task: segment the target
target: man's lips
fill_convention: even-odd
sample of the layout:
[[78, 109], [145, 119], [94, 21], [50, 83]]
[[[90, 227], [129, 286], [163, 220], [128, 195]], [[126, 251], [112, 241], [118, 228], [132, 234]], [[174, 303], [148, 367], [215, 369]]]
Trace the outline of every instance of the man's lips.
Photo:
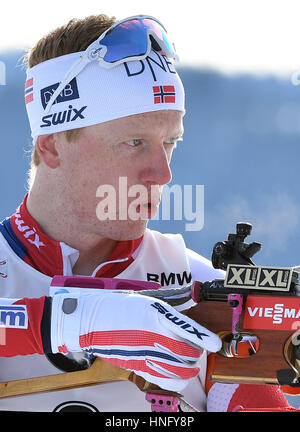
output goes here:
[[154, 202], [150, 202], [140, 205], [139, 204], [136, 208], [136, 213], [139, 215], [141, 219], [149, 219], [155, 216], [155, 215], [158, 210], [158, 209], [160, 202], [158, 201], [152, 201]]

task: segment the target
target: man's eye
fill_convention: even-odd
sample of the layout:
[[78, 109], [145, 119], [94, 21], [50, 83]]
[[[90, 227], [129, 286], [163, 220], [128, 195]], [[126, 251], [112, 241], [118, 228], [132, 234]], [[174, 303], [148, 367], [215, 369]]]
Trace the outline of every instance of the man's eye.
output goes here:
[[142, 142], [142, 140], [140, 139], [133, 139], [125, 142], [127, 143], [125, 144], [131, 145], [129, 146], [135, 147], [141, 144]]
[[178, 142], [184, 140], [181, 138], [170, 138], [166, 140], [165, 143], [169, 144], [174, 145], [175, 149], [177, 146], [177, 144]]

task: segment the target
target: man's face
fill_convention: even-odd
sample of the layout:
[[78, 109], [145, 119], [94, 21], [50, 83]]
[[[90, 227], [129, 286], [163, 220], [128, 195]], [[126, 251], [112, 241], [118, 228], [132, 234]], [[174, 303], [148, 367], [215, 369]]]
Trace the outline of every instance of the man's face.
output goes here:
[[183, 135], [182, 113], [178, 111], [170, 111], [166, 110], [135, 115], [84, 128], [75, 142], [67, 143], [63, 134], [58, 135], [58, 148], [60, 155], [60, 178], [64, 179], [63, 196], [72, 216], [78, 219], [78, 228], [89, 233], [116, 240], [126, 240], [140, 237], [144, 233], [149, 218], [153, 217], [157, 212], [163, 185], [169, 183], [171, 179], [170, 162], [177, 141]]

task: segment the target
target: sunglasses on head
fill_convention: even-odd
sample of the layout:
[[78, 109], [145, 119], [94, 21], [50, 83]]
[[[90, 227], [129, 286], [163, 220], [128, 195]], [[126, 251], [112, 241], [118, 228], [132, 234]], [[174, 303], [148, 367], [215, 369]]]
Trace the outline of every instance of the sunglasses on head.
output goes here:
[[58, 96], [69, 82], [79, 74], [84, 69], [86, 65], [92, 61], [98, 61], [101, 67], [108, 69], [119, 65], [125, 62], [141, 60], [147, 57], [152, 49], [153, 49], [170, 58], [178, 62], [178, 57], [175, 51], [175, 48], [168, 38], [166, 29], [156, 18], [144, 15], [137, 15], [117, 22], [108, 29], [95, 41], [91, 43], [79, 60], [74, 63], [50, 99], [46, 108], [46, 112], [48, 112]]

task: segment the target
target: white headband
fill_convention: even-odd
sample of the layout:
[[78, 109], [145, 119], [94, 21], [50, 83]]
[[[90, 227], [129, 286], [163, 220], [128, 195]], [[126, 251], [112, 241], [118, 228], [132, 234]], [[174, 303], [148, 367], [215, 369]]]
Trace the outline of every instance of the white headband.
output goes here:
[[182, 83], [170, 59], [152, 50], [147, 59], [128, 62], [110, 69], [104, 69], [95, 61], [88, 64], [62, 91], [47, 114], [45, 110], [50, 98], [69, 69], [79, 58], [84, 52], [77, 52], [52, 59], [39, 64], [27, 70], [27, 78], [25, 86], [25, 101], [34, 143], [38, 136], [92, 125], [135, 114], [161, 110], [177, 110], [185, 113], [184, 102], [184, 91]]

